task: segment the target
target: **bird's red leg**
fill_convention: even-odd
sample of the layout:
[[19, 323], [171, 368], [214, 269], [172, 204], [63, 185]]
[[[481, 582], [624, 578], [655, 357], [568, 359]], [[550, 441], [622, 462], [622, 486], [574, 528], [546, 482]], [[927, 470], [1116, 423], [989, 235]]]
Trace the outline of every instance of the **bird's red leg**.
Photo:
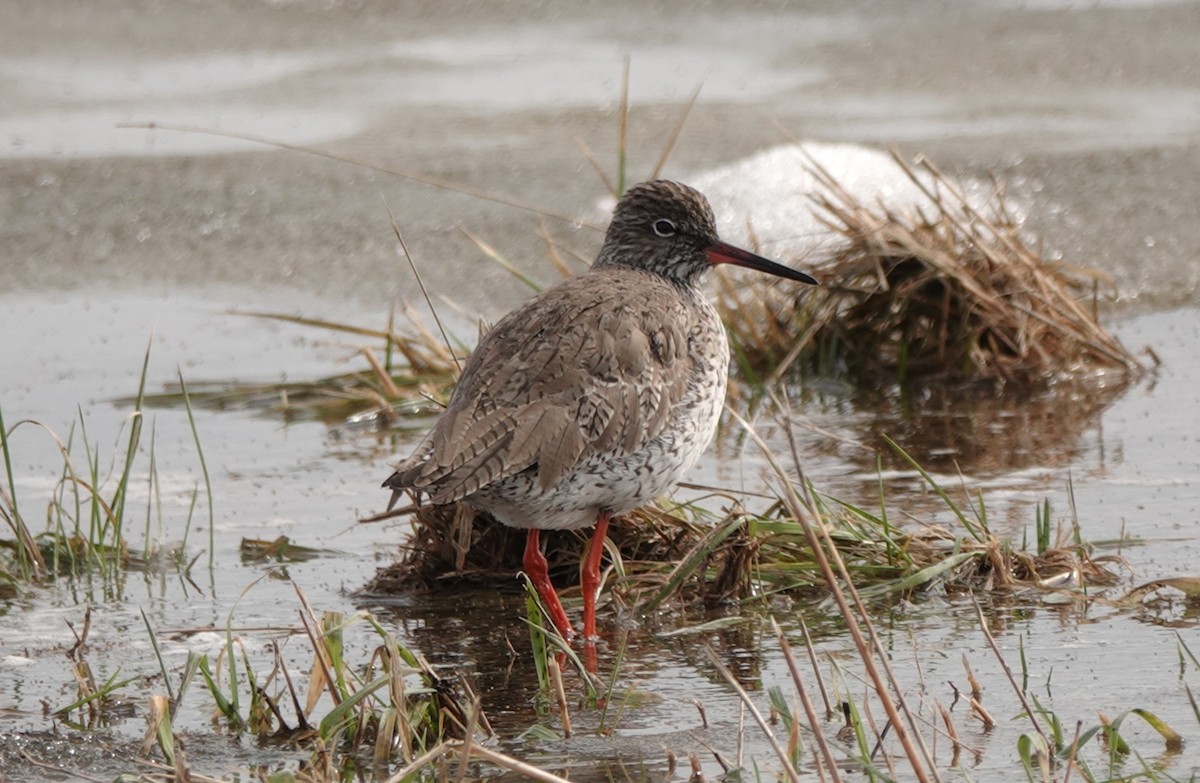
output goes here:
[[602, 512], [599, 516], [582, 568], [581, 581], [584, 604], [583, 634], [585, 640], [593, 640], [597, 639], [595, 610], [600, 584], [600, 565], [609, 523], [608, 515]]
[[567, 641], [571, 641], [575, 634], [548, 576], [548, 563], [540, 548], [539, 532], [538, 528], [529, 528], [523, 562], [525, 571], [533, 583], [552, 621], [560, 633]]

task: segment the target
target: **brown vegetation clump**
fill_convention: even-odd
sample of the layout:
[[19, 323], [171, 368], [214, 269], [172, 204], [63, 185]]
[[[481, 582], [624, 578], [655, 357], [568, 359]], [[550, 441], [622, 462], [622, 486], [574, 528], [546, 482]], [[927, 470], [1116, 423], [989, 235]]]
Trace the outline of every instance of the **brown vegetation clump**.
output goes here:
[[[791, 517], [782, 499], [762, 516], [734, 509], [718, 520], [695, 521], [682, 509], [647, 508], [613, 519], [609, 532], [609, 559], [617, 563], [609, 578], [612, 598], [647, 614], [666, 606], [709, 608], [725, 603], [745, 604], [771, 596], [804, 595], [822, 591], [822, 577], [802, 524]], [[1034, 589], [1073, 592], [1116, 584], [1117, 559], [1093, 556], [1087, 547], [1060, 534], [1058, 541], [1038, 552], [1016, 550], [986, 530], [972, 526], [970, 536], [955, 535], [935, 523], [898, 530], [859, 509], [821, 505], [813, 512], [866, 597], [884, 599], [930, 591], [1016, 591]], [[504, 526], [462, 504], [401, 508], [390, 515], [411, 514], [413, 529], [399, 561], [380, 569], [360, 593], [365, 596], [462, 589], [463, 585], [518, 590], [525, 532]], [[568, 598], [578, 591], [578, 569], [589, 531], [542, 531], [552, 576]]]
[[929, 204], [902, 214], [882, 204], [868, 205], [859, 201], [814, 161], [809, 164], [822, 189], [812, 196], [823, 223], [840, 238], [818, 275], [823, 285], [799, 298], [780, 287], [722, 285], [720, 302], [740, 358], [774, 381], [794, 367], [823, 376], [846, 376], [857, 384], [873, 387], [919, 382], [1046, 383], [1114, 369], [1127, 379], [1141, 374], [1144, 365], [1100, 325], [1088, 298], [1095, 298], [1102, 274], [1049, 261], [1029, 245], [999, 189], [986, 207], [977, 207], [928, 161], [910, 165], [896, 156], [897, 163], [926, 196]]
[[[424, 590], [459, 589], [464, 585], [520, 588], [516, 576], [521, 570], [526, 531], [505, 526], [461, 503], [441, 506], [425, 505], [399, 509], [391, 515], [411, 514], [412, 529], [398, 561], [381, 569], [362, 592], [369, 594], [389, 594]], [[655, 507], [647, 507], [611, 520], [607, 544], [619, 554], [622, 568], [640, 573], [643, 580], [653, 571], [681, 559], [711, 532], [709, 524], [690, 521], [683, 514]], [[543, 530], [541, 536], [553, 581], [571, 587], [578, 584], [578, 566], [591, 531]], [[710, 593], [710, 602], [734, 597], [728, 577], [695, 587]], [[725, 554], [717, 555], [716, 570], [724, 570]]]

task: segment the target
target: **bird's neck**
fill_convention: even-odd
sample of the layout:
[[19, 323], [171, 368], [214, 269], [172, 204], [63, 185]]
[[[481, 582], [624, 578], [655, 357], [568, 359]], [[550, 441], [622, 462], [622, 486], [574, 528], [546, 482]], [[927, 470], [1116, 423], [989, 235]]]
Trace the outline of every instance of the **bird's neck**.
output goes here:
[[600, 252], [592, 266], [595, 269], [628, 269], [642, 273], [655, 275], [683, 289], [693, 292], [700, 292], [703, 274], [707, 269], [708, 264], [690, 264], [672, 259], [643, 258], [619, 248], [613, 249], [606, 245]]

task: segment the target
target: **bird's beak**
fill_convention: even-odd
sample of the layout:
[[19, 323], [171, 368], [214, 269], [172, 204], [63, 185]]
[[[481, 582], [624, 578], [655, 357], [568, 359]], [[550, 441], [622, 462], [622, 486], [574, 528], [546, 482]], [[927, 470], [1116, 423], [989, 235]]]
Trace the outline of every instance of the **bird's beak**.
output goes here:
[[816, 279], [807, 274], [772, 261], [735, 246], [719, 241], [707, 248], [708, 259], [712, 265], [729, 264], [752, 269], [788, 279], [815, 285], [819, 283]]

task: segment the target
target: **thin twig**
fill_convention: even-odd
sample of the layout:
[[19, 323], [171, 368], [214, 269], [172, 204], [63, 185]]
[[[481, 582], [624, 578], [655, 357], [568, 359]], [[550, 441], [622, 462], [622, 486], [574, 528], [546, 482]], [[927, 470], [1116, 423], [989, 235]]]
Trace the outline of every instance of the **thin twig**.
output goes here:
[[250, 133], [225, 131], [173, 123], [148, 122], [144, 123], [118, 123], [116, 127], [121, 128], [151, 130], [165, 130], [177, 132], [192, 133], [251, 142], [328, 159], [396, 176], [441, 189], [452, 191], [484, 200], [537, 214], [574, 225], [582, 225], [597, 230], [601, 227], [588, 223], [581, 223], [577, 217], [551, 211], [520, 200], [487, 193], [481, 190], [409, 170], [377, 164], [358, 158], [303, 145], [289, 143]]
[[[802, 526], [826, 583], [860, 655], [863, 664], [902, 746], [920, 783], [940, 779], [914, 724], [903, 724], [899, 711], [888, 690], [888, 685], [860, 627], [859, 616], [866, 622], [860, 599], [856, 601], [861, 613], [856, 613], [851, 607], [831, 564], [831, 560], [837, 563], [845, 579], [844, 568], [836, 548], [823, 530], [819, 533], [811, 521], [812, 504], [803, 502], [772, 451], [742, 416], [727, 406], [726, 410], [741, 424], [748, 435], [757, 445], [782, 485], [782, 497], [791, 514]], [[907, 725], [912, 725], [916, 736], [915, 745]], [[854, 596], [853, 587], [847, 578], [846, 586]], [[808, 489], [801, 479], [801, 488], [807, 495]], [[793, 452], [797, 461], [796, 468], [800, 469], [798, 454]], [[886, 666], [886, 655], [881, 655], [882, 665]]]
[[630, 107], [629, 92], [629, 81], [631, 65], [631, 56], [625, 55], [622, 79], [622, 88], [619, 109], [618, 142], [618, 159], [615, 195], [618, 199], [624, 194], [626, 185], [627, 147], [628, 119]]
[[652, 172], [650, 179], [655, 179], [659, 178], [676, 144], [688, 117], [695, 104], [704, 85], [703, 79], [696, 87], [689, 98], [680, 117], [670, 132], [659, 159]]
[[[804, 709], [815, 741], [830, 775], [835, 782], [841, 780], [835, 758], [823, 732], [820, 728], [820, 719], [816, 712], [800, 674], [789, 644], [777, 622], [772, 618], [772, 628], [779, 643], [785, 660]], [[824, 686], [820, 690], [824, 695]]]
[[389, 216], [389, 221], [399, 244], [421, 290], [423, 296], [434, 318], [449, 353], [455, 364], [458, 374], [462, 373], [462, 368], [437, 311], [433, 306], [428, 292], [423, 282], [414, 258], [407, 247], [397, 222], [385, 198], [384, 204]]
[[413, 774], [439, 758], [458, 744], [450, 741], [444, 741], [403, 767], [386, 780], [385, 783], [397, 783], [410, 778]]
[[[470, 755], [514, 772], [529, 778], [547, 783], [572, 783], [568, 779], [558, 776], [512, 757], [477, 744], [473, 744], [469, 747]], [[462, 747], [463, 743], [457, 742], [451, 744], [456, 749]], [[395, 778], [395, 783], [399, 782], [399, 778]], [[392, 779], [387, 783], [393, 783]]]

